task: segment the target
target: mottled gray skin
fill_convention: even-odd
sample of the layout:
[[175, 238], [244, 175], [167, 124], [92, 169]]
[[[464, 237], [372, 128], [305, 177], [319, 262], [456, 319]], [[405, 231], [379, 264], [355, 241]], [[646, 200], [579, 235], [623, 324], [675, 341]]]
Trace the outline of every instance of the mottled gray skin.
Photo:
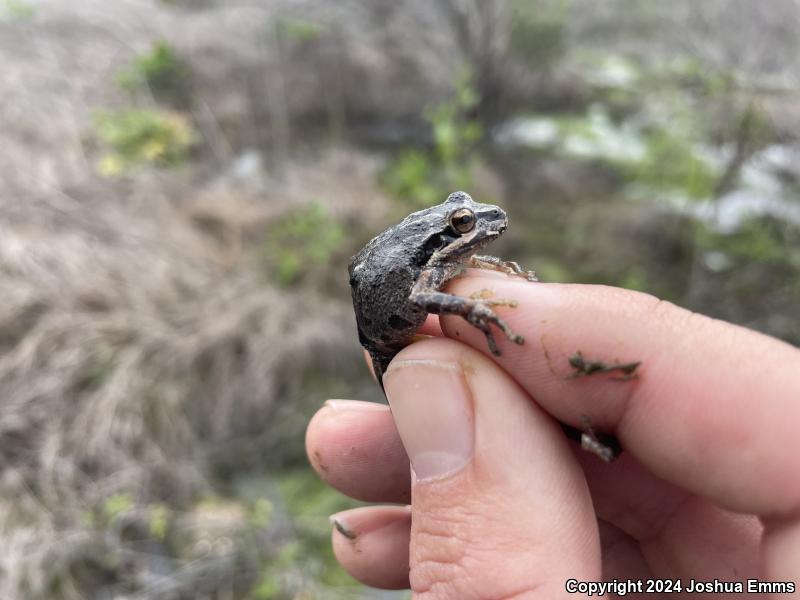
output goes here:
[[[491, 351], [500, 354], [488, 325], [495, 324], [515, 343], [523, 343], [522, 337], [517, 335], [491, 310], [491, 306], [514, 304], [507, 301], [457, 297], [439, 291], [467, 265], [498, 270], [536, 280], [532, 272], [522, 271], [516, 263], [506, 262], [493, 257], [478, 257], [474, 254], [501, 235], [507, 228], [508, 220], [505, 212], [497, 206], [477, 203], [465, 192], [454, 192], [443, 203], [411, 214], [401, 222], [374, 237], [349, 263], [350, 283], [360, 342], [372, 358], [375, 374], [382, 386], [382, 376], [392, 358], [411, 341], [428, 314], [458, 314], [485, 333]], [[475, 225], [468, 233], [459, 233], [450, 223], [451, 214], [465, 207], [475, 214]]]

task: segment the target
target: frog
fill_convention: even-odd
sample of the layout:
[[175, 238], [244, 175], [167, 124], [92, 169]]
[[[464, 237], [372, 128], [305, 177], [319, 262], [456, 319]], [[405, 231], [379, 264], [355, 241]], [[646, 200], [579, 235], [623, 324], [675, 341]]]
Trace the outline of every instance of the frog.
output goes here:
[[494, 270], [531, 281], [538, 281], [535, 272], [522, 269], [518, 263], [478, 253], [504, 233], [508, 226], [508, 215], [499, 206], [477, 202], [466, 192], [458, 191], [451, 194], [440, 204], [417, 211], [373, 238], [349, 261], [348, 270], [359, 340], [371, 359], [375, 377], [383, 389], [383, 376], [392, 358], [412, 341], [429, 314], [461, 316], [470, 324], [483, 332], [490, 352], [498, 357], [501, 353], [491, 327], [498, 328], [508, 340], [519, 345], [524, 344], [524, 337], [516, 333], [493, 309], [498, 306], [517, 306], [513, 300], [491, 299], [491, 294], [479, 293], [467, 298], [443, 292], [446, 284], [469, 267]]

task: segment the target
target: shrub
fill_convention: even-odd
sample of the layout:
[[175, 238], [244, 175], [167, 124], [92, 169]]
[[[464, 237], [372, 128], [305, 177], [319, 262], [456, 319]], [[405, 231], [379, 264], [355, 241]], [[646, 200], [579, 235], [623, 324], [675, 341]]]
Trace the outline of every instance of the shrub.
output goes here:
[[382, 185], [394, 196], [417, 207], [438, 203], [452, 191], [472, 187], [472, 168], [476, 160], [475, 148], [482, 135], [481, 124], [470, 115], [479, 102], [471, 73], [466, 72], [457, 82], [455, 97], [425, 111], [425, 117], [431, 128], [433, 146], [431, 150], [409, 149], [401, 152], [390, 164], [381, 176]]
[[178, 113], [155, 110], [123, 110], [125, 111], [103, 112], [96, 115], [95, 122], [96, 134], [102, 144], [106, 147], [107, 151], [101, 159], [99, 167], [102, 174], [109, 176], [117, 175], [136, 167], [145, 165], [166, 166], [175, 166], [184, 161], [195, 138], [192, 127], [186, 118]]
[[318, 202], [313, 202], [308, 206], [290, 214], [273, 224], [268, 230], [263, 249], [263, 253], [269, 273], [275, 277], [280, 285], [288, 286], [298, 282], [314, 265], [325, 265], [329, 264], [336, 250], [340, 248], [345, 238], [342, 226], [332, 218], [323, 205]]
[[130, 93], [134, 93], [143, 88], [147, 89], [157, 98], [184, 105], [187, 99], [187, 70], [171, 46], [166, 42], [162, 40], [154, 43], [150, 50], [135, 57], [130, 66], [118, 74], [117, 81], [122, 88]]

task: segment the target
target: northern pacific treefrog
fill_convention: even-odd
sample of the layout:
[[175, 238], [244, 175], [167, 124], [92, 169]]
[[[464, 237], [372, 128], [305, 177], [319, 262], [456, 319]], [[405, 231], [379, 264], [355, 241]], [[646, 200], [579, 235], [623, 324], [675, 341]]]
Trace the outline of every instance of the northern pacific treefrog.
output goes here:
[[508, 228], [507, 214], [497, 206], [477, 203], [465, 192], [454, 192], [441, 204], [411, 214], [398, 224], [381, 233], [366, 244], [351, 260], [349, 265], [350, 283], [360, 342], [371, 356], [376, 376], [380, 382], [391, 359], [404, 347], [409, 344], [429, 313], [460, 315], [485, 334], [490, 351], [496, 355], [500, 354], [491, 329], [492, 324], [499, 328], [508, 339], [520, 345], [524, 341], [491, 309], [495, 305], [515, 305], [514, 301], [488, 299], [483, 297], [464, 298], [443, 292], [444, 285], [468, 266], [496, 270], [536, 281], [535, 273], [521, 269], [517, 263], [504, 261], [492, 256], [477, 256], [477, 252], [499, 237]]

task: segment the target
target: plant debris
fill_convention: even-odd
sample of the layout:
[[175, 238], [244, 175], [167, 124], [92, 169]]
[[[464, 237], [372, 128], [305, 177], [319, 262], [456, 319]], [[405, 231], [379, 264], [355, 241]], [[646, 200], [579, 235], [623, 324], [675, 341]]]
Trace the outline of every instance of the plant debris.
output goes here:
[[585, 450], [596, 455], [605, 462], [611, 462], [618, 457], [622, 450], [618, 440], [612, 434], [596, 433], [591, 425], [588, 415], [583, 414], [581, 417], [584, 428], [581, 438], [581, 447]]
[[638, 379], [637, 368], [641, 365], [641, 361], [625, 363], [607, 363], [600, 361], [587, 360], [580, 351], [578, 351], [569, 357], [569, 364], [576, 370], [567, 376], [567, 379], [573, 379], [592, 375], [600, 373], [609, 373], [617, 371], [623, 375], [611, 379], [618, 381], [626, 381]]
[[349, 540], [354, 540], [358, 537], [356, 533], [339, 520], [332, 518], [332, 522], [336, 530]]

